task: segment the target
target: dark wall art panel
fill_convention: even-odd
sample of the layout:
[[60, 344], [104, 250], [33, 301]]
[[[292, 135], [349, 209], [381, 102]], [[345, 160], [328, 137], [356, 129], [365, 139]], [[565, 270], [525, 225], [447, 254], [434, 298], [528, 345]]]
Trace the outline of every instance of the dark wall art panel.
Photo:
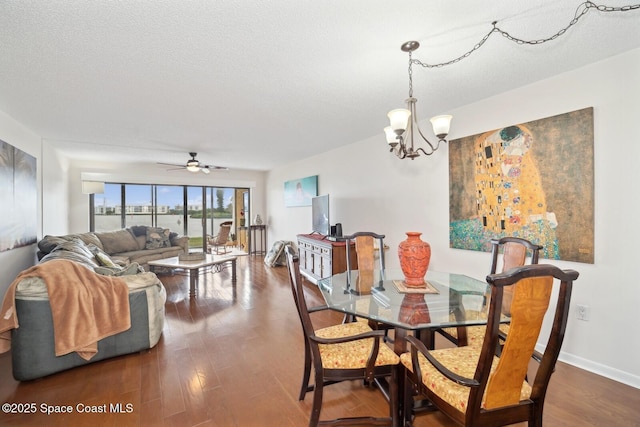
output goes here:
[[0, 210], [0, 252], [36, 243], [37, 237], [37, 168], [36, 158], [20, 150], [5, 142], [0, 140], [0, 199], [2, 203]]

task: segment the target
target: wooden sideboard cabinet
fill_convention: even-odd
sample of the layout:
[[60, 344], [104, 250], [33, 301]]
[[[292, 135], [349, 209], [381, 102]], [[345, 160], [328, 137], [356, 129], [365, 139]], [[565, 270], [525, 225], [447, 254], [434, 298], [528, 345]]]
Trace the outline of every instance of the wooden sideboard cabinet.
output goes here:
[[[346, 246], [345, 242], [338, 242], [327, 240], [324, 236], [317, 234], [298, 234], [297, 239], [301, 274], [316, 285], [319, 279], [329, 277], [332, 275], [346, 271], [346, 254], [345, 250]], [[351, 269], [357, 269], [357, 258], [354, 243], [350, 248]]]

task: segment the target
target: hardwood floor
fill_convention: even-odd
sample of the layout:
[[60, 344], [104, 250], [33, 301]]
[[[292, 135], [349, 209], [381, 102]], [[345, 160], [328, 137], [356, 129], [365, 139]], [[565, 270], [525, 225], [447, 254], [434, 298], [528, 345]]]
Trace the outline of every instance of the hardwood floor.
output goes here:
[[[167, 289], [166, 322], [162, 339], [153, 350], [107, 360], [33, 381], [21, 383], [12, 379], [10, 354], [0, 355], [0, 403], [37, 403], [37, 413], [19, 415], [0, 413], [0, 426], [235, 426], [307, 426], [311, 394], [302, 402], [296, 401], [302, 374], [303, 350], [301, 330], [292, 298], [285, 267], [267, 268], [260, 257], [241, 257], [238, 262], [238, 284], [234, 292], [227, 272], [202, 276], [195, 300], [188, 299], [188, 279], [182, 276], [160, 276]], [[640, 426], [640, 390], [618, 383], [561, 363], [552, 379], [545, 409], [545, 426]], [[389, 408], [378, 390], [363, 388], [360, 382], [333, 385], [326, 389], [322, 418], [368, 414], [385, 415]], [[439, 413], [429, 413], [416, 418], [415, 427], [455, 425]], [[101, 409], [119, 403], [131, 413], [78, 413], [77, 405], [81, 404]], [[58, 406], [71, 405], [72, 413], [46, 415], [40, 411], [43, 405]], [[317, 319], [322, 326], [340, 322], [343, 317], [337, 313], [326, 312]], [[316, 288], [309, 283], [309, 296], [319, 304], [322, 300]]]

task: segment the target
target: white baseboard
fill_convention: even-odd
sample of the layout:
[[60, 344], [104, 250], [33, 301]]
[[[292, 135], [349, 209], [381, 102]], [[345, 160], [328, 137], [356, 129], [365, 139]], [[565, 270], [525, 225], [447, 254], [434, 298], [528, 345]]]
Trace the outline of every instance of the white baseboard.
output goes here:
[[[560, 351], [559, 360], [563, 362], [579, 368], [610, 379], [630, 386], [635, 388], [640, 389], [640, 376], [635, 375], [601, 364], [592, 361], [572, 354]], [[538, 351], [543, 352], [545, 348], [538, 348]]]

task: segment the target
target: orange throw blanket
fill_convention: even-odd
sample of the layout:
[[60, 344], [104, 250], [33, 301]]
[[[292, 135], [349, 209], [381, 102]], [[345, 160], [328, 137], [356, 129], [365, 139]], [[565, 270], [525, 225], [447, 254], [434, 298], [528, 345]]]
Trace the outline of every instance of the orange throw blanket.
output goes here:
[[10, 350], [10, 330], [19, 327], [15, 306], [16, 285], [23, 279], [30, 277], [40, 277], [46, 283], [52, 312], [55, 341], [55, 355], [60, 356], [76, 351], [84, 360], [90, 360], [97, 352], [97, 342], [102, 339], [129, 329], [131, 325], [128, 286], [123, 280], [115, 277], [100, 275], [77, 263], [63, 259], [56, 259], [34, 266], [20, 273], [7, 290], [0, 313], [0, 353]]

